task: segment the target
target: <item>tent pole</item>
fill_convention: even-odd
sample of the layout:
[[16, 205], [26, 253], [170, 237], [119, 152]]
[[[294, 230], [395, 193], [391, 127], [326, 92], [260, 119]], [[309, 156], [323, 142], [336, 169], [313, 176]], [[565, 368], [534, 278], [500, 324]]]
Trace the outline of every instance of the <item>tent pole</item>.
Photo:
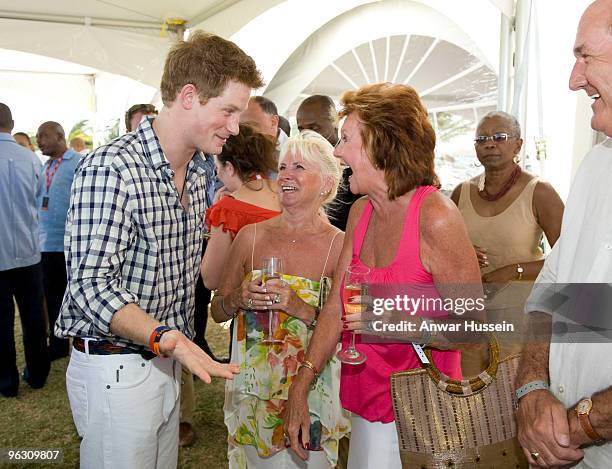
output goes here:
[[507, 17], [504, 13], [500, 13], [501, 23], [500, 32], [499, 66], [498, 81], [498, 101], [497, 106], [498, 110], [509, 111], [512, 87], [512, 80], [511, 71], [512, 67], [513, 45], [512, 41], [513, 29], [513, 19]]
[[[515, 115], [521, 127], [524, 138], [527, 137], [527, 109], [528, 87], [528, 77], [530, 42], [530, 33], [532, 5], [532, 0], [517, 0], [514, 26], [515, 30], [515, 41], [514, 74], [514, 90], [512, 98], [511, 112]], [[524, 145], [521, 151], [521, 159], [524, 163], [524, 158], [527, 145]]]

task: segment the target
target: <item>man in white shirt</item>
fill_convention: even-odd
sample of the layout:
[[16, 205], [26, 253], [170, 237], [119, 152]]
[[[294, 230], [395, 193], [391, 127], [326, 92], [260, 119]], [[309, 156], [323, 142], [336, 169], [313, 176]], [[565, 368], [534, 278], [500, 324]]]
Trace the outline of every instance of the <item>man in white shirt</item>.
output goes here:
[[[604, 284], [612, 282], [612, 226], [609, 221], [612, 210], [612, 188], [609, 181], [612, 170], [612, 139], [609, 138], [586, 155], [572, 185], [563, 219], [561, 236], [546, 261], [526, 306], [533, 326], [530, 330], [544, 331], [544, 341], [541, 334], [526, 344], [516, 382], [518, 402], [517, 420], [520, 442], [531, 465], [538, 467], [554, 467], [578, 463], [572, 468], [595, 469], [612, 468], [612, 344], [594, 333], [584, 339], [571, 342], [550, 324], [563, 318], [559, 307], [551, 306], [551, 293], [560, 289], [559, 284], [600, 283], [598, 293], [612, 287]], [[612, 0], [598, 0], [587, 8], [579, 24], [574, 50], [576, 61], [570, 77], [570, 88], [575, 91], [583, 90], [593, 99], [591, 127], [612, 137]], [[593, 308], [580, 302], [577, 308], [578, 314], [594, 316]], [[605, 312], [595, 319], [606, 322], [608, 316]], [[603, 295], [599, 294], [594, 300], [601, 301]]]

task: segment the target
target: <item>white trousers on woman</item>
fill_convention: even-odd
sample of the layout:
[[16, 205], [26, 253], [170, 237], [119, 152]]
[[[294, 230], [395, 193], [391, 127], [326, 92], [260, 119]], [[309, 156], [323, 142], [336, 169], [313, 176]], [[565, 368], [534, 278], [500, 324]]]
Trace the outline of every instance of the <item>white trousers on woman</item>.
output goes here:
[[137, 354], [91, 355], [73, 349], [66, 374], [67, 390], [74, 421], [79, 435], [82, 439], [80, 447], [80, 469], [172, 469], [177, 467], [180, 382], [181, 369], [180, 364], [170, 359], [159, 357], [147, 361]]
[[352, 413], [351, 426], [351, 433], [348, 462], [348, 469], [401, 469], [402, 467], [399, 453], [399, 447], [395, 423], [370, 422]]
[[324, 451], [308, 451], [309, 457], [307, 461], [302, 460], [296, 453], [289, 449], [284, 450], [277, 453], [270, 457], [264, 458], [260, 457], [255, 447], [247, 445], [242, 445], [247, 464], [247, 469], [257, 469], [261, 468], [270, 469], [332, 469]]

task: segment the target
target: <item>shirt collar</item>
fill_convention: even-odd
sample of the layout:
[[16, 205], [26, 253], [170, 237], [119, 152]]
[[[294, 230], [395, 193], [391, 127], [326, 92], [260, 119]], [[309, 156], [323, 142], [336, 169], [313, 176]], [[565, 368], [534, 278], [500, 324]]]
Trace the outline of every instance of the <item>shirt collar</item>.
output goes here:
[[[153, 168], [158, 169], [165, 167], [169, 170], [169, 163], [164, 154], [154, 130], [152, 126], [154, 117], [145, 117], [136, 130], [136, 134], [142, 146], [146, 158]], [[199, 175], [206, 175], [206, 165], [204, 157], [200, 151], [196, 151], [188, 165], [188, 172], [194, 171]]]
[[10, 133], [0, 132], [0, 140], [5, 141], [16, 141]]
[[188, 167], [192, 167], [198, 175], [206, 175], [207, 171], [206, 170], [207, 163], [206, 165], [205, 156], [198, 150], [194, 155]]
[[136, 134], [140, 142], [146, 158], [154, 169], [159, 169], [165, 166], [169, 166], [169, 162], [165, 157], [159, 143], [159, 141], [153, 129], [152, 124], [154, 119], [149, 117], [145, 117], [136, 129]]
[[69, 160], [79, 154], [72, 149], [68, 148], [61, 158], [64, 160]]

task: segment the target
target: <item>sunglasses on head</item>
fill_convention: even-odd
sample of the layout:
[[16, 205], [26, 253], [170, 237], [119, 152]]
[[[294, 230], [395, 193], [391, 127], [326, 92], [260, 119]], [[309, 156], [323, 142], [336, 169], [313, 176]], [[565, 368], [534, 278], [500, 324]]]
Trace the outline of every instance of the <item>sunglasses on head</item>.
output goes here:
[[495, 143], [499, 143], [507, 141], [510, 137], [511, 139], [513, 137], [506, 133], [497, 133], [491, 136], [477, 136], [474, 140], [475, 144], [481, 145], [486, 143], [490, 140]]

